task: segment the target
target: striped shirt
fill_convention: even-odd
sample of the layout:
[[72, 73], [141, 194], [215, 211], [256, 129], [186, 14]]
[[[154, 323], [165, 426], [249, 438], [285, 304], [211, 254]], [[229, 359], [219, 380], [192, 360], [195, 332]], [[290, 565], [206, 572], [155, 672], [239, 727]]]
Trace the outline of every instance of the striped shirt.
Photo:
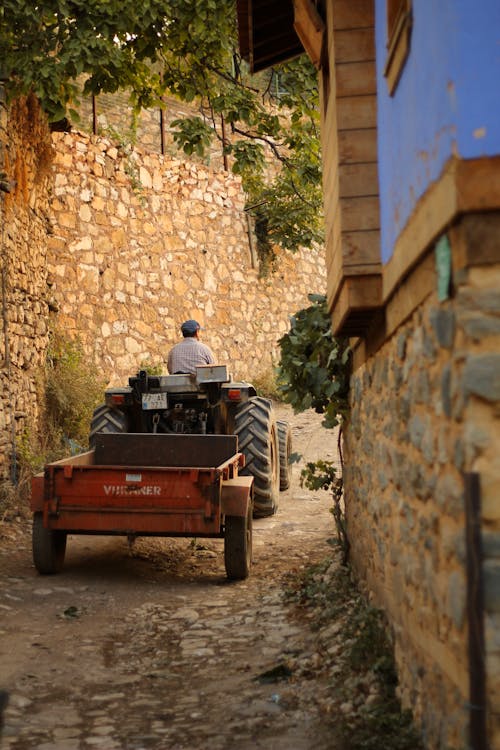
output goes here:
[[196, 374], [196, 366], [214, 364], [215, 360], [214, 356], [210, 348], [201, 342], [195, 337], [186, 337], [172, 348], [168, 356], [167, 365], [170, 374], [181, 373], [185, 373]]

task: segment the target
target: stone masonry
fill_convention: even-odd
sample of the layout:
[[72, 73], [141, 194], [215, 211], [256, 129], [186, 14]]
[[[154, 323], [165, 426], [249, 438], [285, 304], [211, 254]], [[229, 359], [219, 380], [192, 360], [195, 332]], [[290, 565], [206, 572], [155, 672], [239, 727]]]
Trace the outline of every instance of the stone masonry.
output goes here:
[[[428, 748], [466, 748], [469, 711], [468, 618], [466, 608], [466, 551], [463, 472], [479, 472], [481, 479], [484, 569], [486, 658], [488, 710], [493, 722], [500, 689], [500, 518], [498, 501], [500, 462], [494, 447], [500, 439], [499, 403], [500, 399], [500, 267], [472, 268], [455, 277], [456, 292], [453, 298], [440, 304], [435, 296], [429, 297], [383, 348], [352, 376], [352, 415], [346, 432], [345, 483], [347, 516], [355, 566], [393, 622], [401, 693], [404, 705], [411, 708], [423, 728]], [[496, 746], [500, 746], [500, 734], [496, 726]], [[354, 457], [363, 455], [362, 465]]]
[[52, 203], [53, 232], [49, 241], [49, 282], [52, 306], [57, 310], [58, 323], [72, 336], [80, 338], [88, 354], [111, 383], [123, 383], [146, 360], [162, 365], [170, 348], [180, 337], [179, 326], [184, 319], [194, 317], [204, 326], [203, 339], [213, 350], [218, 362], [229, 364], [234, 377], [250, 379], [265, 374], [278, 357], [277, 339], [289, 328], [289, 315], [308, 304], [307, 293], [325, 289], [325, 264], [320, 252], [281, 253], [275, 270], [263, 279], [252, 258], [240, 179], [236, 176], [154, 153], [120, 149], [106, 138], [78, 133], [53, 135], [56, 150], [54, 197]]
[[289, 329], [288, 316], [309, 303], [307, 293], [324, 291], [326, 272], [321, 252], [280, 253], [274, 272], [262, 278], [250, 239], [240, 180], [231, 174], [148, 151], [118, 145], [105, 138], [75, 132], [50, 134], [34, 98], [9, 108], [0, 101], [0, 171], [4, 172], [12, 192], [0, 192], [1, 246], [0, 431], [0, 480], [14, 478], [16, 443], [26, 430], [36, 430], [39, 411], [37, 384], [47, 348], [49, 325], [81, 341], [90, 365], [111, 384], [122, 384], [144, 364], [164, 365], [169, 348], [180, 338], [180, 322], [193, 316], [204, 325], [203, 339], [212, 347], [219, 363], [228, 363], [235, 378], [257, 379], [268, 375], [278, 356], [278, 338]]
[[47, 344], [48, 324], [46, 252], [50, 194], [52, 149], [49, 130], [40, 115], [38, 104], [34, 98], [20, 100], [8, 111], [0, 89], [0, 172], [4, 173], [3, 183], [8, 192], [0, 191], [0, 333], [0, 480], [14, 477], [15, 467], [12, 457], [16, 440], [28, 426], [36, 424], [38, 412], [37, 373], [44, 359]]

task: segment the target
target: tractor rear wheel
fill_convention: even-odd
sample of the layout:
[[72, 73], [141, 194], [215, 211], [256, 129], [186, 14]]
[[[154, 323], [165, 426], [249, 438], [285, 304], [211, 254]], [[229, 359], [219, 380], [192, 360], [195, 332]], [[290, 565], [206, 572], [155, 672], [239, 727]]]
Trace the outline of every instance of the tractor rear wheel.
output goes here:
[[33, 561], [35, 566], [39, 573], [44, 574], [53, 574], [61, 571], [64, 563], [66, 547], [67, 535], [64, 531], [48, 529], [43, 526], [43, 513], [38, 511], [34, 513], [33, 519], [32, 542]]
[[265, 517], [273, 515], [276, 511], [278, 506], [280, 473], [278, 439], [278, 432], [274, 413], [271, 402], [264, 398], [256, 396], [238, 406], [234, 419], [234, 432], [238, 437], [238, 450], [245, 455], [245, 466], [239, 474], [254, 476], [254, 517]]
[[247, 578], [250, 571], [252, 555], [252, 508], [250, 503], [246, 517], [226, 516], [225, 521], [224, 544], [224, 558], [227, 578], [234, 580], [241, 580]]
[[103, 403], [95, 409], [91, 422], [89, 440], [89, 444], [91, 448], [95, 447], [96, 436], [98, 432], [111, 433], [124, 433], [128, 432], [128, 421], [127, 416], [117, 409], [112, 409]]
[[288, 490], [291, 480], [292, 467], [290, 461], [290, 456], [292, 452], [292, 432], [289, 423], [285, 421], [277, 420], [280, 467], [280, 491]]

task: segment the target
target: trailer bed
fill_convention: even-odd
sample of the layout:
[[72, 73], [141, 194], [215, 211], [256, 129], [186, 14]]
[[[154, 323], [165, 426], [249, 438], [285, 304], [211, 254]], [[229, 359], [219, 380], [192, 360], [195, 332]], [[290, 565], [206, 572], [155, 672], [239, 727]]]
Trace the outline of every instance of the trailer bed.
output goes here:
[[[39, 541], [45, 536], [59, 538], [68, 533], [138, 536], [186, 536], [226, 538], [228, 526], [242, 524], [251, 529], [252, 501], [252, 478], [237, 473], [244, 464], [244, 456], [237, 451], [237, 436], [123, 433], [113, 434], [98, 434], [94, 449], [47, 465], [43, 473], [33, 478], [31, 505], [37, 527], [36, 544], [46, 551], [47, 543]], [[34, 560], [39, 572], [56, 572], [39, 569], [54, 566], [38, 565], [34, 534]], [[226, 518], [241, 519], [228, 522]]]

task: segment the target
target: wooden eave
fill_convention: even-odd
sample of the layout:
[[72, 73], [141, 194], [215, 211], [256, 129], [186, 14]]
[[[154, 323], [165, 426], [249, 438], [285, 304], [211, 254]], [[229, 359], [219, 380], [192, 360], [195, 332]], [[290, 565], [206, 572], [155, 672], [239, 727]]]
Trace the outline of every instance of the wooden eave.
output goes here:
[[242, 56], [249, 64], [252, 72], [257, 72], [269, 67], [297, 56], [305, 52], [294, 28], [294, 10], [292, 0], [237, 0], [237, 8], [239, 39], [239, 45]]
[[382, 310], [382, 277], [380, 273], [374, 273], [361, 276], [348, 276], [343, 279], [333, 304], [329, 301], [332, 318], [332, 330], [336, 336], [355, 337], [364, 337], [371, 327], [375, 316]]

